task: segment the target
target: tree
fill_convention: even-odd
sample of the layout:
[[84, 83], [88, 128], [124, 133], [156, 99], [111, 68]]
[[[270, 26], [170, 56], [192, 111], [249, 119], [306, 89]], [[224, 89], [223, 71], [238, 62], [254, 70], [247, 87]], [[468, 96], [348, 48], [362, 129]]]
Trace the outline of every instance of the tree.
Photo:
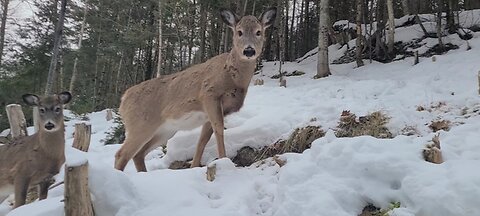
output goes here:
[[161, 70], [162, 62], [163, 58], [162, 60], [162, 0], [159, 0], [158, 3], [158, 19], [157, 17], [158, 23], [158, 51], [157, 68], [156, 77], [160, 77], [162, 72]]
[[0, 33], [0, 65], [2, 64], [3, 54], [4, 51], [5, 37], [6, 24], [8, 15], [8, 9], [10, 0], [0, 0], [2, 12], [1, 16]]
[[363, 37], [362, 32], [362, 12], [363, 8], [362, 1], [364, 0], [357, 0], [356, 3], [356, 31], [357, 35], [356, 42], [356, 59], [357, 67], [360, 67], [364, 65], [362, 58], [363, 47], [362, 42]]
[[[69, 87], [69, 91], [73, 96], [74, 94], [74, 88], [77, 77], [78, 69], [77, 71], [78, 61], [78, 52], [75, 57], [74, 63], [73, 66], [72, 74]], [[85, 24], [87, 13], [87, 5], [84, 6], [83, 16], [83, 20], [82, 20], [80, 32], [78, 38], [78, 43], [77, 45], [79, 50], [80, 50], [82, 46], [83, 36], [84, 36]]]
[[387, 0], [388, 21], [389, 29], [388, 27], [388, 32], [387, 43], [388, 51], [389, 55], [393, 54], [394, 48], [394, 40], [395, 30], [394, 15], [393, 0]]
[[64, 22], [67, 2], [67, 0], [61, 0], [61, 7], [59, 16], [55, 29], [54, 39], [53, 56], [52, 54], [49, 70], [46, 87], [45, 90], [45, 94], [48, 95], [52, 94], [54, 82], [56, 79], [57, 74], [56, 67], [58, 63], [58, 58], [60, 47], [61, 41]]
[[319, 21], [319, 27], [318, 52], [317, 73], [315, 78], [319, 78], [326, 77], [331, 75], [329, 66], [328, 53], [328, 28], [329, 22], [328, 24], [329, 18], [329, 0], [320, 0]]

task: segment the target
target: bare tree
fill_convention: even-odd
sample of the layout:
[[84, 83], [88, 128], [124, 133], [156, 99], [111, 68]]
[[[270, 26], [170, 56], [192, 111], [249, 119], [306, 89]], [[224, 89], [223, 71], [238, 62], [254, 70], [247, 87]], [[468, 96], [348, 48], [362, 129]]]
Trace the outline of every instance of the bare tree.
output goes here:
[[5, 33], [6, 25], [8, 14], [8, 9], [10, 0], [2, 0], [0, 1], [2, 9], [0, 29], [0, 66], [1, 64], [3, 59], [3, 55], [5, 40]]
[[402, 8], [404, 16], [405, 15], [409, 15], [411, 14], [409, 4], [409, 0], [401, 0]]
[[387, 0], [388, 21], [389, 29], [388, 27], [387, 41], [388, 53], [391, 54], [393, 53], [394, 49], [394, 36], [395, 32], [394, 15], [393, 0]]
[[442, 32], [442, 18], [443, 4], [444, 4], [443, 0], [438, 0], [437, 3], [437, 8], [436, 25], [436, 29], [438, 40], [438, 44], [440, 49], [443, 49]]
[[54, 39], [53, 56], [52, 54], [49, 70], [46, 87], [45, 90], [45, 94], [48, 95], [52, 94], [54, 81], [56, 80], [57, 73], [56, 68], [58, 62], [58, 58], [61, 41], [64, 23], [66, 8], [67, 0], [61, 0], [61, 7], [59, 17], [55, 28]]
[[[74, 61], [72, 75], [70, 82], [69, 88], [69, 92], [72, 94], [74, 94], [74, 86], [76, 81], [78, 70], [77, 72], [78, 57], [78, 53], [77, 53]], [[82, 46], [83, 37], [84, 33], [86, 19], [87, 11], [87, 5], [85, 4], [83, 13], [83, 17], [81, 25], [80, 33], [78, 38], [78, 42], [77, 47], [78, 45], [78, 50], [80, 50]]]
[[329, 18], [329, 0], [320, 0], [319, 21], [319, 33], [318, 44], [319, 48], [318, 52], [317, 73], [315, 78], [319, 78], [326, 77], [331, 75], [329, 66], [328, 55], [328, 28], [329, 22], [328, 24]]

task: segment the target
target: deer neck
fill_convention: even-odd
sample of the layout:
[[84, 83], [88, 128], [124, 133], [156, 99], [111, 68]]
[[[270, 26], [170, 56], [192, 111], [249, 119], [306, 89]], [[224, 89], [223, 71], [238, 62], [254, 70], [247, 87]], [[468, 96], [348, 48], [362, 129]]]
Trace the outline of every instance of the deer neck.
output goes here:
[[227, 61], [225, 66], [228, 72], [235, 84], [241, 87], [246, 88], [247, 88], [254, 74], [256, 65], [256, 60], [247, 60], [241, 59], [241, 57], [237, 54], [239, 53], [232, 50], [229, 54], [227, 60]]
[[61, 128], [57, 131], [51, 132], [47, 132], [41, 129], [38, 132], [38, 139], [37, 148], [50, 157], [55, 158], [64, 159], [65, 142], [65, 138], [64, 125], [61, 125]]

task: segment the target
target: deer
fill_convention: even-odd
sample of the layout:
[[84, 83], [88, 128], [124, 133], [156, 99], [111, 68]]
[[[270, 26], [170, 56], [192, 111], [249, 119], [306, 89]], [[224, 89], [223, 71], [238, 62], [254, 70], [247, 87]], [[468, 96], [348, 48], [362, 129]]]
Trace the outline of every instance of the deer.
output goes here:
[[63, 106], [71, 100], [72, 96], [69, 92], [63, 92], [57, 95], [51, 95], [42, 97], [32, 94], [26, 94], [22, 96], [23, 100], [27, 105], [38, 107], [39, 112], [39, 116], [38, 120], [39, 124], [38, 132], [31, 135], [18, 138], [12, 141], [12, 143], [0, 146], [0, 202], [4, 201], [10, 194], [14, 193], [15, 201], [14, 208], [24, 205], [26, 201], [27, 192], [30, 186], [37, 186], [40, 201], [47, 198], [49, 185], [54, 176], [59, 173], [61, 167], [65, 161], [65, 140]]
[[160, 146], [166, 146], [168, 140], [181, 130], [191, 130], [202, 126], [201, 132], [190, 167], [199, 167], [205, 146], [214, 133], [217, 142], [218, 158], [226, 158], [226, 153], [224, 141], [224, 117], [239, 110], [243, 105], [249, 85], [254, 74], [256, 66], [256, 61], [262, 51], [265, 38], [265, 30], [273, 24], [276, 16], [276, 8], [272, 7], [263, 12], [259, 18], [251, 15], [240, 17], [228, 9], [221, 10], [220, 15], [224, 23], [233, 30], [233, 45], [230, 52], [218, 55], [203, 63], [192, 66], [181, 72], [151, 79], [133, 86], [126, 90], [122, 97], [119, 112], [125, 127], [126, 137], [123, 144], [116, 154], [114, 168], [123, 171], [128, 163], [132, 158], [137, 172], [146, 172], [145, 157], [150, 151]]

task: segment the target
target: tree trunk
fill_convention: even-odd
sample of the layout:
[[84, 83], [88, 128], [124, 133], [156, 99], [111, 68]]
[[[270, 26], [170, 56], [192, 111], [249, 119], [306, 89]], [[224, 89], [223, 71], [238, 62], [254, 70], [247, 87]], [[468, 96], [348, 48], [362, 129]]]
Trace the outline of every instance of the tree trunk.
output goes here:
[[0, 65], [2, 64], [4, 47], [5, 43], [5, 35], [6, 25], [8, 14], [8, 9], [10, 0], [1, 0], [2, 12], [1, 17], [0, 36]]
[[[295, 20], [296, 4], [297, 0], [293, 0], [293, 8], [291, 20], [290, 27], [290, 33], [289, 48], [288, 52], [290, 52], [289, 55], [290, 59], [292, 60], [298, 57], [296, 56], [295, 55], [295, 49], [293, 49], [294, 40], [293, 39], [293, 32]], [[298, 29], [298, 24], [297, 27]]]
[[158, 53], [157, 66], [156, 77], [160, 77], [162, 74], [162, 70], [161, 72], [162, 66], [162, 43], [163, 43], [162, 38], [162, 0], [159, 0], [158, 3], [158, 44]]
[[206, 34], [207, 18], [206, 5], [205, 1], [201, 1], [200, 4], [200, 47], [199, 51], [200, 53], [199, 58], [199, 62], [204, 62], [205, 58], [206, 40]]
[[356, 42], [356, 59], [357, 67], [360, 67], [364, 65], [362, 58], [363, 47], [362, 42], [362, 37], [363, 39], [361, 24], [362, 26], [361, 18], [362, 20], [362, 11], [363, 7], [362, 6], [362, 1], [364, 0], [357, 0], [356, 3], [356, 31], [357, 35]]
[[66, 9], [67, 0], [61, 0], [61, 7], [59, 17], [56, 24], [54, 36], [54, 40], [53, 55], [52, 55], [50, 64], [45, 92], [46, 95], [50, 95], [52, 94], [54, 82], [56, 79], [57, 74], [56, 73], [56, 68], [58, 61], [58, 57], [60, 49], [62, 35]]
[[401, 0], [403, 13], [405, 15], [409, 15], [411, 14], [409, 4], [409, 0]]
[[318, 43], [319, 49], [318, 53], [317, 72], [315, 78], [319, 78], [326, 77], [331, 75], [329, 66], [328, 53], [328, 28], [329, 22], [328, 24], [329, 17], [328, 19], [329, 13], [329, 0], [320, 0], [319, 21], [319, 34]]
[[393, 0], [387, 0], [388, 21], [389, 29], [388, 27], [388, 32], [387, 43], [388, 51], [389, 55], [393, 55], [394, 49], [394, 36], [395, 32], [394, 15]]
[[437, 33], [439, 49], [442, 50], [444, 46], [443, 47], [442, 34], [442, 20], [443, 2], [444, 4], [443, 0], [438, 0], [437, 3], [438, 4], [437, 7], [436, 25], [436, 33]]
[[[74, 89], [77, 76], [78, 53], [75, 56], [73, 67], [72, 76], [70, 82], [69, 88], [69, 92], [73, 95], [74, 93]], [[77, 43], [78, 49], [79, 50], [80, 50], [82, 45], [83, 37], [85, 26], [87, 10], [87, 5], [85, 5], [84, 8], [83, 14], [83, 18], [80, 31], [78, 45]]]

